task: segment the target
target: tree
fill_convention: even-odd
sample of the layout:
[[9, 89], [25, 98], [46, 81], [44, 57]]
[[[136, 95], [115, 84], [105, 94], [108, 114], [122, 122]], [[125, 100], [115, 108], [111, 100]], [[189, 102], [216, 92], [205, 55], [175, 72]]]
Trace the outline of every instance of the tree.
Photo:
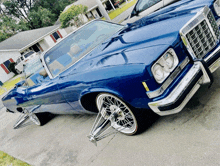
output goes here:
[[6, 2], [5, 0], [1, 6], [1, 13], [8, 16], [12, 17], [18, 20], [23, 19], [24, 19], [28, 22], [29, 21], [28, 16], [29, 11], [31, 10], [34, 4], [34, 1], [36, 0], [7, 0]]
[[0, 42], [3, 41], [8, 38], [12, 36], [14, 34], [8, 34], [0, 31]]
[[27, 26], [25, 24], [24, 26], [23, 20], [19, 21], [21, 22], [17, 24], [16, 20], [15, 20], [10, 17], [6, 16], [2, 16], [1, 19], [2, 21], [0, 23], [0, 30], [1, 28], [0, 35], [0, 42], [15, 34], [19, 31], [28, 30]]
[[87, 6], [81, 5], [72, 5], [68, 10], [62, 13], [61, 13], [60, 17], [61, 25], [62, 28], [68, 27], [70, 24], [70, 20], [74, 20], [76, 22], [82, 18], [79, 17], [87, 11]]
[[35, 4], [34, 9], [35, 11], [39, 9], [36, 8], [40, 7], [48, 9], [50, 12], [51, 10], [52, 15], [53, 13], [54, 15], [55, 20], [53, 20], [54, 22], [59, 18], [60, 14], [65, 8], [67, 5], [71, 4], [76, 1], [78, 0], [37, 0]]
[[33, 27], [38, 28], [45, 27], [53, 25], [55, 18], [55, 14], [52, 14], [52, 12], [45, 8], [40, 7], [39, 6], [37, 11], [34, 10], [29, 13], [28, 17], [30, 21], [28, 23], [29, 27]]
[[20, 31], [39, 28], [49, 26], [54, 24], [58, 18], [60, 14], [64, 9], [66, 6], [76, 1], [77, 0], [0, 0], [0, 37], [1, 41], [7, 38]]

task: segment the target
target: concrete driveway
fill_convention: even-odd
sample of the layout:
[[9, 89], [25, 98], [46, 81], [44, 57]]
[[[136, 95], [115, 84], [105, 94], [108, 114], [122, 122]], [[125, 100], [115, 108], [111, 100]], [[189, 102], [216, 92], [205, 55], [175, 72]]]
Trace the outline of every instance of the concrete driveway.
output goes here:
[[220, 70], [217, 70], [214, 74], [215, 81], [213, 85], [209, 90], [207, 86], [201, 88], [181, 113], [165, 117], [159, 118], [155, 124], [142, 134], [135, 136], [126, 136], [120, 133], [100, 141], [97, 147], [90, 143], [87, 137], [94, 120], [95, 116], [91, 115], [57, 116], [44, 126], [39, 127], [29, 123], [25, 126], [17, 130], [12, 129], [14, 123], [19, 114], [6, 113], [4, 107], [0, 112], [0, 150], [5, 152], [32, 165], [41, 166], [75, 166], [87, 165], [92, 166], [103, 165], [108, 166], [113, 165], [117, 166], [122, 165], [131, 166], [135, 165], [174, 166], [178, 165], [197, 166], [213, 166], [220, 165], [220, 74]]

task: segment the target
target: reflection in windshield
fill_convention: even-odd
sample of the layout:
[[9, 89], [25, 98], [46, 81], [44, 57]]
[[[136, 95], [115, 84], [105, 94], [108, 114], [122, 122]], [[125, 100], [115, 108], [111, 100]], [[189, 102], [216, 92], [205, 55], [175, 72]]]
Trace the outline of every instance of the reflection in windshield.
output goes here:
[[53, 76], [57, 75], [68, 68], [70, 66], [76, 62], [90, 51], [102, 42], [111, 36], [122, 28], [123, 26], [106, 22], [104, 21], [94, 21], [80, 29], [75, 32], [59, 43], [49, 51], [44, 56], [46, 64], [47, 64], [48, 68]]
[[136, 11], [140, 12], [147, 9], [148, 8], [152, 6], [161, 1], [163, 0], [142, 0], [140, 1], [139, 1], [136, 7]]
[[39, 70], [43, 68], [42, 64], [39, 57], [35, 58], [30, 61], [25, 65], [24, 72], [26, 76], [27, 77], [32, 76], [30, 75], [34, 74]]

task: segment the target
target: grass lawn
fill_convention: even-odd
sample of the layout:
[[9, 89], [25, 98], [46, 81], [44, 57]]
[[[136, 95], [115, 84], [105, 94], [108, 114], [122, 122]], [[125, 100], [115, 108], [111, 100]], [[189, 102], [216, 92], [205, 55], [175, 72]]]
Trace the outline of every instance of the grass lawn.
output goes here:
[[[136, 0], [134, 0], [127, 3], [125, 2], [119, 6], [121, 7], [119, 8], [117, 8], [117, 9], [110, 12], [109, 11], [109, 15], [110, 19], [113, 19], [119, 15], [123, 12], [125, 11], [132, 6], [138, 1]], [[104, 18], [103, 18], [104, 20], [106, 19]]]
[[30, 166], [30, 165], [26, 163], [16, 159], [13, 157], [12, 157], [5, 153], [1, 151], [0, 152], [0, 165], [3, 166]]
[[21, 79], [21, 77], [19, 77], [15, 79], [12, 79], [8, 81], [3, 84], [2, 88], [0, 88], [0, 95], [4, 94], [6, 91], [7, 89], [7, 91], [13, 88], [15, 84], [19, 82]]

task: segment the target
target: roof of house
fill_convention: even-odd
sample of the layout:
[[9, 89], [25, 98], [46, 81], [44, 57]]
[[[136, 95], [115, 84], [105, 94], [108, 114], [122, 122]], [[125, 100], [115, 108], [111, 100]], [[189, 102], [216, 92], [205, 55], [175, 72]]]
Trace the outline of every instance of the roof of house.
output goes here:
[[[79, 0], [75, 2], [74, 3], [67, 6], [66, 7], [64, 10], [65, 11], [73, 5], [77, 5], [81, 4], [87, 6], [88, 7], [87, 12], [93, 10], [93, 9], [98, 7], [96, 0]], [[103, 2], [109, 1], [107, 0], [100, 0]]]
[[60, 25], [57, 25], [53, 26], [42, 28], [31, 30], [20, 32], [9, 38], [0, 43], [0, 51], [21, 51], [29, 47], [30, 47], [35, 44], [41, 40], [46, 36], [52, 33], [58, 29], [59, 29]]

